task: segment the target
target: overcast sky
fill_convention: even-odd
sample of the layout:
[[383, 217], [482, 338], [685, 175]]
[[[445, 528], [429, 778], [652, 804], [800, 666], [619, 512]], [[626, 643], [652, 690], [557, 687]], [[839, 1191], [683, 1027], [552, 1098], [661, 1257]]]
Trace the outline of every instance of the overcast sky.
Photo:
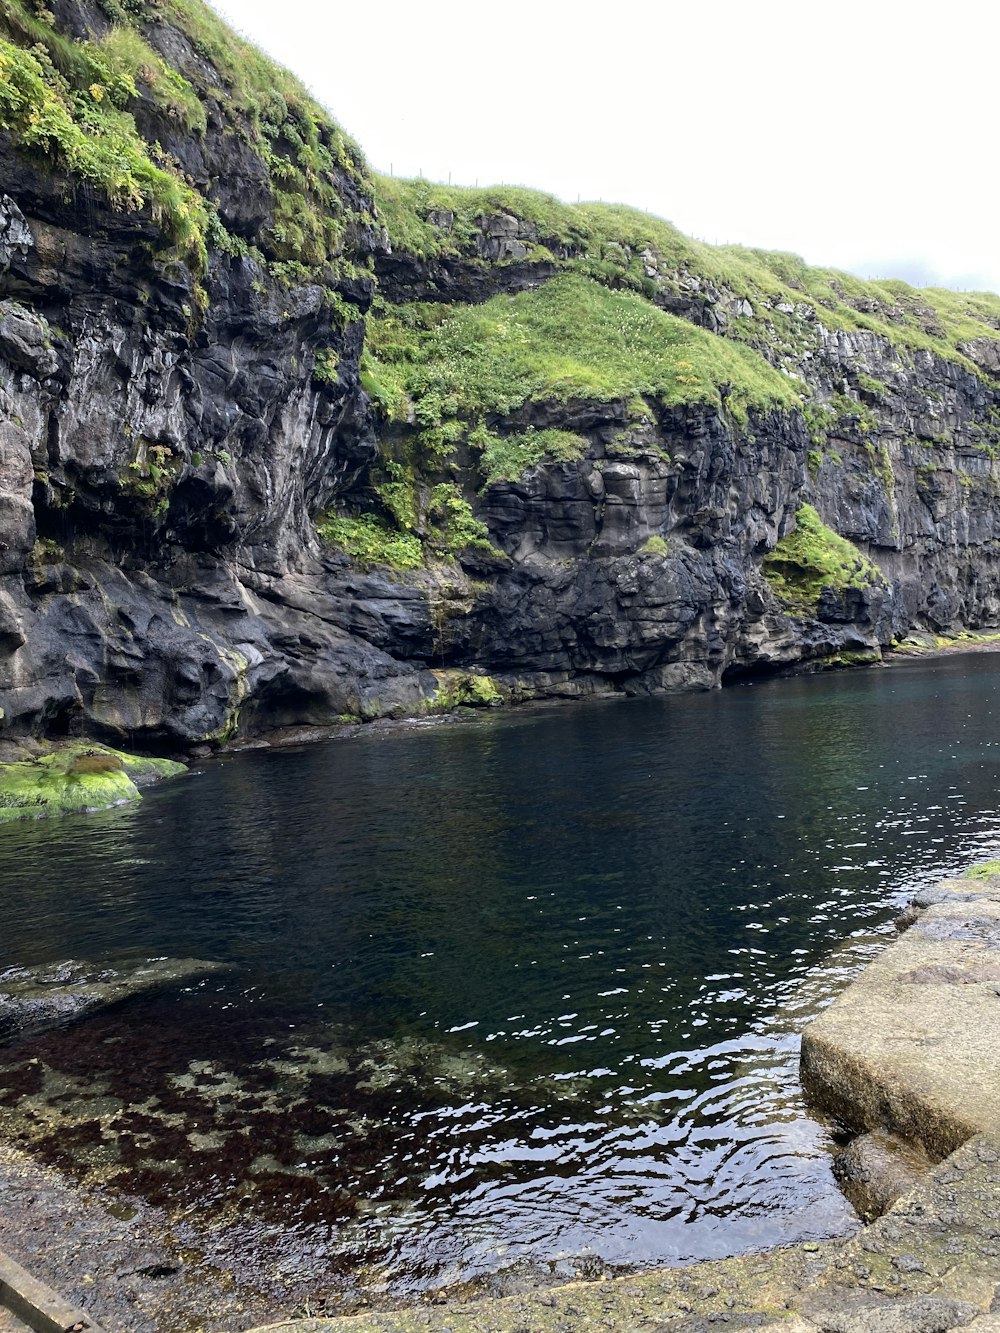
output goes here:
[[571, 202], [579, 198], [624, 202], [661, 215], [692, 236], [798, 252], [810, 262], [925, 283], [1000, 291], [998, 199], [1000, 7], [987, 0], [957, 0], [927, 8], [915, 0], [686, 0], [628, 0], [624, 3], [540, 0], [487, 4], [464, 0], [211, 0], [217, 11], [301, 77], [382, 171], [466, 184], [521, 183], [550, 191]]

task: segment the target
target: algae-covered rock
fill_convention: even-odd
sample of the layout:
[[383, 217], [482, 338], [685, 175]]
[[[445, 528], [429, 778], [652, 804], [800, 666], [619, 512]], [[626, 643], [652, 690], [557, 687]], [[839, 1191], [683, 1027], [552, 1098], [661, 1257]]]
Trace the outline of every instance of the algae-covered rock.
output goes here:
[[883, 1131], [874, 1131], [854, 1139], [834, 1160], [834, 1173], [846, 1197], [861, 1217], [868, 1220], [881, 1216], [899, 1199], [915, 1188], [932, 1163], [919, 1145], [907, 1143]]
[[183, 764], [169, 760], [135, 756], [102, 745], [74, 742], [54, 748], [47, 753], [9, 763], [0, 763], [0, 823], [63, 814], [100, 810], [140, 799], [139, 787], [187, 771]]

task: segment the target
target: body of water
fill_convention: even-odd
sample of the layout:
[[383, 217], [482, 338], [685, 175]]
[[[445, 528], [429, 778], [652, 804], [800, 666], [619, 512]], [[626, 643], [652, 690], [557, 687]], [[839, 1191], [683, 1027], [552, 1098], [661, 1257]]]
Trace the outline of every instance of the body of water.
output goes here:
[[228, 757], [149, 792], [141, 805], [94, 816], [0, 828], [0, 969], [72, 958], [119, 965], [152, 957], [209, 959], [226, 970], [5, 1049], [0, 1064], [0, 1129], [90, 1183], [157, 1202], [187, 1220], [222, 1265], [250, 1248], [287, 1289], [387, 1299], [512, 1270], [557, 1274], [729, 1255], [749, 1248], [849, 1232], [856, 1224], [830, 1177], [827, 1133], [804, 1113], [796, 1078], [799, 1031], [890, 934], [893, 914], [916, 888], [997, 851], [1000, 656], [968, 655], [878, 670], [760, 683], [710, 694], [532, 709]]

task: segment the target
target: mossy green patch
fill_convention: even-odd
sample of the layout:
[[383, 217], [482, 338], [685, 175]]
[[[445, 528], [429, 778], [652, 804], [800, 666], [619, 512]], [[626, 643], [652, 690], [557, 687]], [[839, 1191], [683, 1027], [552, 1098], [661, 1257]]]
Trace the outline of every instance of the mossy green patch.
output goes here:
[[803, 505], [797, 512], [795, 529], [780, 540], [772, 552], [764, 557], [763, 570], [770, 585], [792, 614], [810, 614], [815, 611], [821, 595], [828, 589], [841, 594], [851, 588], [864, 588], [884, 585], [885, 581], [878, 567], [849, 541], [836, 533], [824, 523], [811, 505]]
[[969, 879], [988, 879], [994, 876], [1000, 876], [1000, 859], [994, 859], [988, 861], [976, 864], [966, 871], [963, 877]]
[[665, 406], [702, 402], [724, 408], [742, 425], [751, 411], [791, 410], [801, 403], [794, 385], [754, 353], [658, 309], [633, 293], [611, 290], [584, 276], [563, 273], [537, 289], [513, 296], [499, 295], [481, 305], [383, 307], [369, 326], [368, 360], [384, 401], [391, 403], [397, 418], [413, 415], [426, 450], [444, 457], [472, 426], [491, 414], [506, 414], [528, 402], [592, 399], [609, 402], [651, 399]]
[[393, 529], [373, 514], [359, 516], [329, 515], [317, 522], [317, 530], [321, 538], [331, 546], [341, 549], [362, 565], [388, 565], [398, 570], [416, 569], [424, 563], [423, 549], [419, 538], [413, 534]]
[[456, 670], [442, 670], [433, 672], [439, 685], [429, 705], [435, 711], [450, 711], [459, 707], [496, 707], [503, 703], [506, 696], [490, 676], [464, 672]]
[[489, 432], [483, 424], [470, 433], [469, 443], [480, 451], [479, 466], [487, 484], [500, 480], [518, 481], [528, 470], [543, 462], [570, 462], [583, 458], [589, 445], [585, 436], [556, 428], [532, 429], [503, 436]]
[[[758, 348], [813, 338], [817, 321], [829, 328], [873, 331], [904, 350], [930, 350], [975, 371], [963, 346], [979, 338], [1000, 341], [1000, 297], [989, 293], [961, 293], [940, 289], [915, 289], [902, 282], [864, 280], [836, 270], [811, 267], [796, 255], [737, 246], [711, 246], [687, 237], [667, 221], [626, 206], [597, 203], [570, 205], [538, 191], [506, 186], [478, 189], [375, 177], [376, 199], [394, 248], [427, 258], [451, 254], [475, 255], [474, 242], [482, 218], [504, 212], [526, 222], [539, 238], [528, 244], [528, 259], [545, 259], [614, 287], [654, 297], [663, 285], [698, 290], [743, 299], [743, 312], [729, 320], [728, 335]], [[874, 397], [883, 396], [885, 387], [873, 379], [860, 387]]]
[[670, 545], [668, 539], [656, 534], [648, 538], [641, 548], [641, 554], [662, 558], [670, 554]]
[[187, 771], [184, 765], [167, 760], [134, 756], [102, 745], [75, 742], [64, 744], [39, 757], [13, 763], [0, 764], [0, 823], [24, 819], [98, 810], [141, 799], [138, 786]]

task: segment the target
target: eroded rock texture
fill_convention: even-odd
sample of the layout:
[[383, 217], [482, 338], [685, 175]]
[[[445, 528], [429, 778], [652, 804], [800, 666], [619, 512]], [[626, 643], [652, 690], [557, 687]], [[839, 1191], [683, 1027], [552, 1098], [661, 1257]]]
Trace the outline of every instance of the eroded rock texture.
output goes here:
[[[997, 441], [1000, 437], [1000, 336], [975, 336], [951, 359], [862, 328], [826, 328], [814, 304], [748, 296], [626, 241], [602, 245], [602, 273], [637, 264], [648, 300], [718, 337], [741, 336], [757, 320], [757, 352], [802, 387], [804, 410], [757, 411], [745, 422], [720, 403], [656, 404], [638, 422], [626, 401], [533, 398], [490, 428], [571, 431], [587, 442], [582, 458], [535, 465], [517, 479], [483, 485], [472, 458], [457, 451], [444, 473], [489, 531], [489, 540], [407, 572], [355, 562], [316, 538], [319, 513], [383, 514], [371, 469], [410, 429], [377, 413], [360, 382], [366, 315], [377, 287], [389, 302], [473, 303], [531, 290], [589, 256], [587, 239], [550, 237], [539, 222], [502, 210], [484, 211], [471, 229], [447, 209], [425, 209], [420, 221], [445, 241], [436, 257], [392, 247], [366, 192], [363, 163], [327, 171], [323, 209], [339, 221], [335, 263], [304, 266], [276, 184], [275, 153], [299, 151], [286, 124], [265, 143], [202, 42], [169, 21], [169, 9], [132, 4], [144, 41], [198, 92], [206, 126], [188, 130], [140, 83], [128, 109], [146, 142], [215, 209], [225, 243], [209, 231], [204, 267], [172, 245], [154, 206], [114, 208], [101, 190], [0, 128], [0, 724], [9, 735], [71, 733], [169, 751], [280, 727], [433, 707], [439, 670], [489, 676], [510, 697], [716, 686], [728, 675], [877, 652], [905, 631], [994, 628], [1000, 619]], [[780, 600], [763, 564], [807, 502], [883, 574], [821, 591], [807, 606]], [[56, 26], [76, 38], [105, 41], [114, 5], [56, 3]]]

